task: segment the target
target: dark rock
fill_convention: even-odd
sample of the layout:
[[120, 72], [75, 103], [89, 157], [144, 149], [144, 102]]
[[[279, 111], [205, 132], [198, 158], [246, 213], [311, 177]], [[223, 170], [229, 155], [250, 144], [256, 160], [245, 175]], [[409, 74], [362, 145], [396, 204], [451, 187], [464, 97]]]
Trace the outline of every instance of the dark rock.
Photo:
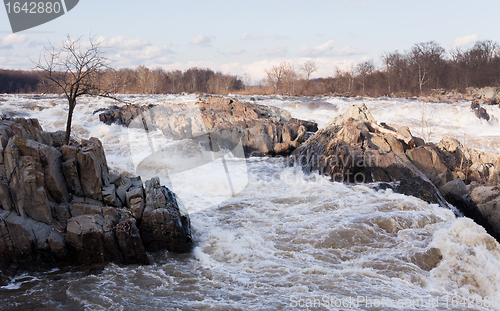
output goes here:
[[23, 216], [27, 216], [39, 221], [49, 224], [52, 222], [52, 215], [45, 186], [45, 179], [38, 152], [38, 143], [30, 140], [24, 140], [16, 136], [10, 138], [4, 153], [5, 157], [6, 170], [10, 187], [10, 191], [14, 200], [14, 206], [19, 215]]
[[490, 117], [485, 108], [481, 107], [479, 103], [476, 101], [475, 101], [471, 103], [471, 108], [472, 110], [475, 114], [477, 118], [486, 120], [487, 121], [491, 120], [490, 119]]
[[[185, 252], [193, 248], [188, 214], [180, 210], [174, 194], [164, 187], [160, 187], [158, 180], [148, 183], [153, 186], [147, 201], [145, 196], [141, 178], [124, 174], [110, 176], [101, 142], [94, 138], [77, 143], [72, 141], [70, 146], [62, 145], [64, 133], [44, 133], [36, 120], [10, 119], [0, 119], [0, 269], [13, 265], [24, 269], [35, 270], [77, 264], [91, 265], [112, 262], [123, 264], [149, 264], [141, 229], [146, 233], [149, 249], [154, 250], [166, 249], [177, 252]], [[143, 222], [143, 213], [145, 206], [149, 207]], [[126, 205], [127, 209], [112, 208]]]
[[451, 177], [451, 173], [447, 175], [442, 173], [447, 171], [447, 167], [442, 164], [436, 151], [429, 147], [419, 147], [412, 150], [405, 141], [415, 141], [413, 137], [407, 128], [383, 125], [393, 134], [389, 135], [384, 129], [381, 134], [377, 128], [376, 123], [365, 105], [353, 106], [343, 114], [338, 116], [328, 123], [326, 127], [317, 132], [293, 152], [292, 163], [301, 165], [306, 172], [317, 171], [321, 174], [328, 175], [333, 181], [354, 183], [359, 182], [391, 182], [400, 181], [397, 191], [409, 195], [413, 195], [432, 203], [437, 203], [445, 207], [449, 207], [431, 180], [437, 182]]
[[128, 176], [123, 175], [115, 182], [116, 186], [116, 194], [123, 205], [126, 203], [126, 195], [127, 191], [131, 186], [132, 188], [132, 182]]
[[139, 186], [131, 187], [126, 193], [126, 207], [131, 210], [131, 212], [134, 218], [139, 221], [142, 219], [142, 215], [145, 205], [144, 190], [141, 183], [141, 185]]
[[77, 156], [78, 151], [76, 147], [70, 146], [62, 146], [61, 149], [63, 157], [63, 162], [61, 166], [63, 174], [67, 183], [67, 187], [70, 193], [80, 197], [84, 196], [83, 190], [81, 185], [80, 178], [78, 171]]
[[180, 208], [174, 193], [173, 193], [164, 186], [160, 186], [158, 178], [154, 178], [146, 182], [146, 205], [142, 217], [142, 221], [140, 227], [141, 234], [145, 248], [149, 251], [154, 251], [164, 249], [178, 253], [183, 253], [191, 251], [193, 244], [189, 217], [185, 214], [181, 214]]
[[156, 105], [145, 105], [141, 106], [133, 104], [131, 105], [126, 105], [119, 107], [115, 105], [107, 109], [101, 109], [94, 111], [94, 115], [95, 114], [100, 112], [99, 116], [99, 120], [104, 123], [110, 125], [114, 123], [123, 125], [128, 126], [136, 116], [154, 107]]
[[436, 151], [429, 146], [425, 146], [423, 147], [419, 147], [412, 149], [406, 151], [407, 156], [418, 169], [422, 172], [438, 187], [448, 182], [448, 178], [452, 179], [450, 174], [445, 174], [448, 170], [446, 166], [442, 162], [439, 156]]
[[104, 263], [106, 261], [105, 254], [103, 224], [104, 220], [102, 215], [82, 215], [71, 218], [68, 222], [66, 239], [67, 243], [74, 255], [77, 263], [82, 264]]
[[53, 213], [53, 217], [58, 221], [66, 223], [72, 217], [70, 211], [70, 205], [66, 203], [60, 204], [55, 203], [51, 203], [51, 208]]
[[52, 199], [53, 199], [58, 203], [65, 203], [69, 202], [69, 195], [65, 179], [62, 172], [62, 155], [56, 148], [44, 145], [39, 146], [40, 159], [42, 164], [44, 168], [44, 175], [46, 187]]
[[106, 186], [102, 188], [102, 192], [104, 203], [111, 206], [117, 207], [121, 207], [122, 203], [118, 198], [116, 194], [116, 186], [113, 184], [108, 185], [110, 186]]
[[137, 227], [135, 218], [130, 217], [123, 217], [115, 227], [116, 232], [116, 236], [121, 253], [124, 259], [124, 263], [131, 264], [149, 264], [149, 260], [147, 256], [146, 251], [141, 238], [139, 230]]
[[81, 202], [72, 202], [69, 207], [70, 213], [72, 217], [74, 217], [84, 215], [94, 215], [92, 214], [102, 215], [102, 209], [103, 209], [102, 205], [89, 203]]
[[84, 196], [97, 200], [103, 201], [102, 192], [102, 186], [106, 186], [109, 185], [109, 170], [104, 156], [104, 152], [101, 144], [96, 140], [82, 140], [82, 146], [80, 147], [76, 156], [77, 158], [78, 171], [80, 176], [80, 184], [81, 184]]
[[8, 182], [0, 177], [0, 206], [5, 210], [10, 211], [12, 208], [12, 201], [10, 192], [8, 184]]
[[412, 177], [410, 178], [405, 178], [401, 180], [399, 185], [397, 188], [397, 192], [402, 194], [409, 195], [419, 198], [427, 202], [436, 204], [445, 205], [439, 193], [433, 184], [420, 178], [422, 177]]

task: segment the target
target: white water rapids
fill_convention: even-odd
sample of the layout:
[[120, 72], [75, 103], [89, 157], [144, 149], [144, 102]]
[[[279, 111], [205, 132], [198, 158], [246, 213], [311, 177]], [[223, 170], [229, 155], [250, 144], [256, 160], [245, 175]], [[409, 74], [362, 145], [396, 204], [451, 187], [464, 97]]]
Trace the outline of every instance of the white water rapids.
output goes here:
[[[500, 310], [500, 245], [480, 227], [467, 218], [457, 219], [452, 212], [412, 197], [385, 191], [376, 191], [366, 185], [348, 185], [332, 182], [318, 174], [304, 175], [299, 168], [286, 167], [281, 159], [263, 158], [240, 159], [228, 157], [228, 166], [245, 167], [245, 183], [234, 197], [228, 196], [221, 187], [223, 177], [214, 174], [204, 187], [195, 186], [201, 175], [188, 172], [175, 182], [176, 192], [190, 213], [196, 246], [192, 254], [176, 255], [165, 252], [150, 255], [153, 264], [148, 266], [121, 266], [109, 264], [99, 273], [54, 270], [50, 272], [18, 275], [9, 285], [0, 289], [0, 310], [30, 309], [37, 310], [384, 310]], [[468, 102], [457, 104], [436, 103], [423, 105], [421, 101], [398, 99], [362, 99], [377, 121], [408, 126], [416, 133], [436, 142], [444, 136], [453, 136], [469, 147], [500, 152], [500, 107], [485, 106], [491, 117], [490, 121], [480, 120], [475, 117]], [[78, 103], [73, 121], [73, 135], [79, 139], [97, 137], [104, 143], [109, 166], [114, 170], [133, 172], [135, 167], [131, 158], [128, 129], [118, 125], [104, 125], [92, 112], [113, 103], [109, 100], [84, 98]], [[38, 118], [45, 131], [64, 130], [67, 108], [64, 99], [57, 96], [0, 95], [0, 114]], [[323, 97], [311, 98], [253, 97], [245, 96], [241, 100], [255, 100], [258, 104], [273, 105], [288, 110], [294, 117], [316, 121], [321, 127], [334, 117], [362, 100]], [[166, 103], [176, 100], [195, 100], [194, 95], [142, 96], [123, 96], [141, 103]]]

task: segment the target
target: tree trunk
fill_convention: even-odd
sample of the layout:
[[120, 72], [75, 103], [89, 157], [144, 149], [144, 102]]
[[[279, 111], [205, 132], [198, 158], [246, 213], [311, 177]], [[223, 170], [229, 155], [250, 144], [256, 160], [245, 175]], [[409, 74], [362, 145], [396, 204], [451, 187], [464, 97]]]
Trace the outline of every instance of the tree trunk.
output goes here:
[[67, 120], [65, 137], [64, 142], [65, 145], [69, 145], [71, 130], [72, 117], [74, 109], [76, 105], [76, 99], [69, 99], [69, 107], [68, 116]]

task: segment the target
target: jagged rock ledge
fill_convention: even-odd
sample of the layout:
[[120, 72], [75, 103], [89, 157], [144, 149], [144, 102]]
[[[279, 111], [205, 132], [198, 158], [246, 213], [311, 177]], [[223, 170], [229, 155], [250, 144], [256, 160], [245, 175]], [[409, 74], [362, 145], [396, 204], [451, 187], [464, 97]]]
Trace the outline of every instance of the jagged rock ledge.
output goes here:
[[377, 124], [365, 105], [361, 104], [350, 108], [343, 114], [330, 121], [325, 128], [318, 131], [303, 144], [295, 150], [290, 160], [292, 164], [301, 165], [306, 172], [317, 171], [328, 176], [334, 181], [351, 182], [379, 182], [377, 188], [391, 188], [395, 191], [420, 198], [430, 203], [435, 203], [448, 208], [457, 207], [462, 214], [473, 219], [500, 242], [500, 154], [491, 153], [465, 148], [455, 139], [447, 137], [437, 144], [425, 144], [423, 140], [412, 135], [409, 128], [395, 125]]
[[197, 99], [196, 103], [188, 107], [183, 103], [173, 103], [143, 106], [133, 105], [114, 106], [104, 111], [98, 111], [100, 120], [108, 125], [114, 123], [130, 127], [143, 127], [147, 126], [148, 130], [159, 129], [163, 132], [165, 136], [174, 139], [197, 139], [197, 135], [208, 133], [211, 141], [216, 142], [219, 147], [231, 150], [241, 141], [246, 157], [255, 156], [284, 156], [288, 155], [305, 141], [310, 134], [318, 130], [316, 123], [292, 118], [288, 112], [280, 108], [239, 101], [233, 98], [214, 96], [202, 96]]
[[160, 184], [158, 177], [147, 181], [144, 187], [141, 178], [124, 173], [118, 176], [110, 173], [101, 142], [95, 138], [63, 145], [64, 132], [48, 133], [44, 132], [36, 119], [18, 119], [0, 118], [0, 268], [13, 267], [34, 270], [78, 264], [96, 264], [110, 262], [125, 264], [149, 264], [147, 251], [167, 250], [180, 253], [189, 252], [193, 245], [189, 216], [176, 199], [175, 194]]

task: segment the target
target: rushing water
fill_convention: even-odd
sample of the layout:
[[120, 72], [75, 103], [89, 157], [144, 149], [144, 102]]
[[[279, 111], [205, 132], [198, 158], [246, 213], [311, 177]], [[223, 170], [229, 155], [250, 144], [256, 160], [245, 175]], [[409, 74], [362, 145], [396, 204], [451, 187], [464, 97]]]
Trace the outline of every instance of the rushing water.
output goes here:
[[[227, 158], [230, 165], [246, 168], [244, 181], [249, 183], [234, 196], [220, 195], [219, 183], [209, 183], [204, 187], [199, 188], [191, 186], [199, 176], [190, 173], [176, 183], [177, 192], [190, 214], [197, 246], [190, 255], [175, 255], [165, 252], [149, 255], [153, 264], [148, 266], [120, 266], [109, 264], [102, 271], [56, 270], [43, 273], [20, 274], [7, 286], [0, 288], [0, 310], [260, 310], [397, 310], [500, 310], [500, 245], [480, 227], [465, 218], [457, 219], [451, 211], [388, 190], [376, 191], [369, 185], [349, 185], [333, 183], [318, 174], [304, 175], [300, 169], [285, 166], [281, 159], [255, 158], [249, 159]], [[488, 151], [497, 150], [500, 140], [498, 120], [500, 111], [499, 107], [486, 107], [493, 119], [488, 122], [476, 119], [466, 103], [457, 105], [435, 104], [428, 106], [437, 120], [432, 125], [431, 141], [447, 135], [459, 138], [465, 135], [471, 146], [475, 144]], [[110, 167], [116, 170], [135, 170], [128, 144], [130, 132], [118, 125], [104, 126], [92, 112], [107, 105], [107, 101], [84, 98], [77, 107], [74, 122], [74, 133], [78, 138], [99, 137], [105, 146]], [[65, 124], [66, 107], [62, 99], [51, 96], [35, 99], [30, 96], [5, 96], [0, 96], [3, 113], [39, 118], [45, 130], [61, 130]], [[317, 121], [321, 126], [358, 101], [333, 98], [284, 98], [258, 97], [257, 103], [279, 106], [290, 111], [293, 116]], [[370, 99], [365, 101], [377, 121], [407, 125], [417, 132], [421, 119], [421, 102], [408, 100]], [[157, 103], [165, 101], [196, 99], [189, 96], [127, 97], [132, 100]]]

